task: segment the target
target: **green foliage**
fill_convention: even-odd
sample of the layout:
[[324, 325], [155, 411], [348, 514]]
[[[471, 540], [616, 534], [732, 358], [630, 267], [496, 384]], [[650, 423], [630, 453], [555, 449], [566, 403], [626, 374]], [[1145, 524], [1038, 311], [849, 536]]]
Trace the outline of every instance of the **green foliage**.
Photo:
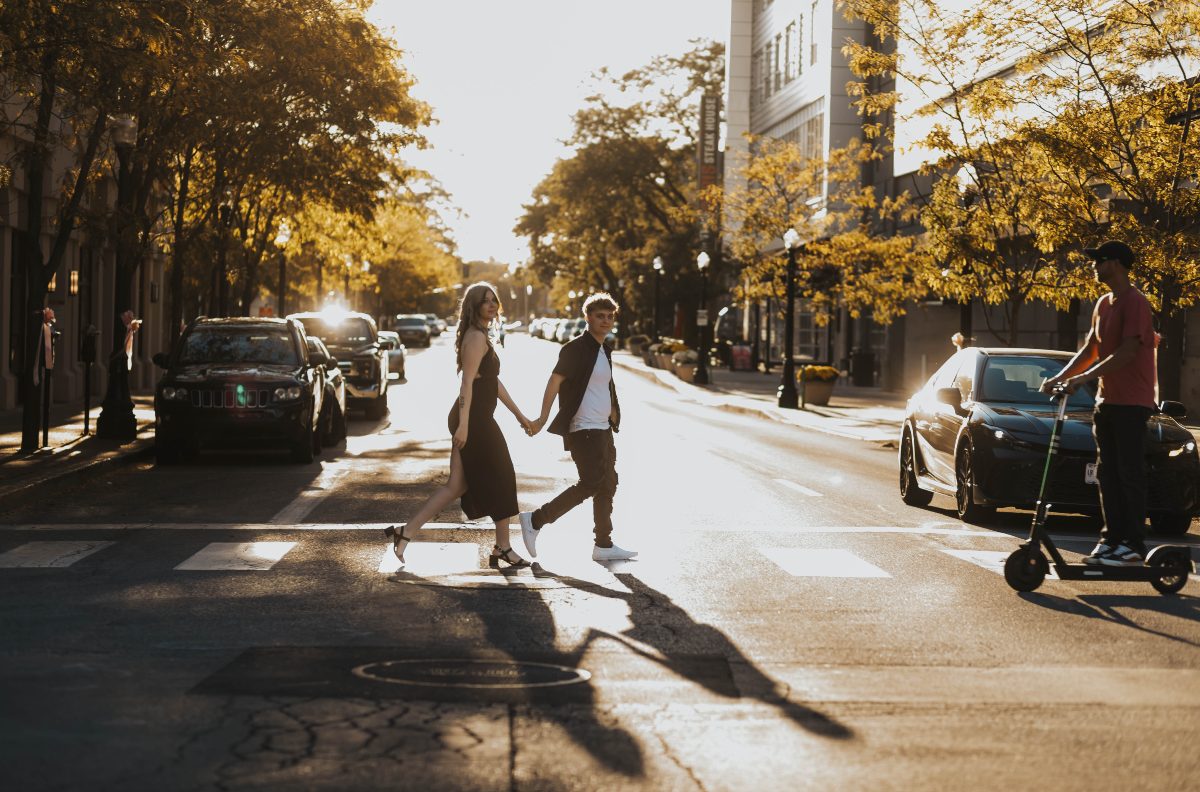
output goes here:
[[645, 314], [650, 306], [636, 304], [649, 290], [637, 285], [637, 278], [652, 279], [651, 261], [659, 255], [672, 265], [663, 275], [664, 296], [670, 293], [683, 263], [693, 261], [700, 247], [696, 210], [696, 151], [700, 96], [707, 91], [721, 95], [724, 69], [724, 48], [718, 43], [696, 41], [691, 51], [680, 56], [655, 58], [649, 65], [616, 77], [603, 70], [597, 75], [598, 90], [574, 116], [574, 131], [568, 142], [574, 153], [558, 161], [537, 186], [514, 231], [529, 240], [530, 267], [542, 283], [561, 282], [561, 292], [576, 288], [597, 288], [606, 284], [615, 294], [623, 281], [625, 293], [616, 295], [625, 305]]

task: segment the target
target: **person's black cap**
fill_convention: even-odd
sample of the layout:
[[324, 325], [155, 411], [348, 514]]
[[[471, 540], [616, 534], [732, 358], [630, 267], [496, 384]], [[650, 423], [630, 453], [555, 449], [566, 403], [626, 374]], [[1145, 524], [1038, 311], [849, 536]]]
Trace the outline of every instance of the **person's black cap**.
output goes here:
[[1135, 260], [1135, 255], [1132, 249], [1125, 243], [1117, 240], [1109, 240], [1094, 248], [1084, 248], [1083, 252], [1090, 260], [1103, 261], [1111, 258], [1117, 260], [1127, 269], [1131, 268]]

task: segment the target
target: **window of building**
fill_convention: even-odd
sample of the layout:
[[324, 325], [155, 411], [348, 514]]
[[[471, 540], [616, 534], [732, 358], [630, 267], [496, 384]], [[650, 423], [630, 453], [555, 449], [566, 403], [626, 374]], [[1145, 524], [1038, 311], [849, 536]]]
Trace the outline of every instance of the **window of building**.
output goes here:
[[784, 71], [786, 56], [783, 50], [783, 33], [776, 35], [774, 40], [773, 55], [773, 84], [774, 92], [778, 92], [785, 84], [784, 75]]
[[810, 23], [810, 65], [817, 63], [819, 51], [818, 50], [816, 34], [817, 6], [817, 1], [813, 0], [811, 12]]

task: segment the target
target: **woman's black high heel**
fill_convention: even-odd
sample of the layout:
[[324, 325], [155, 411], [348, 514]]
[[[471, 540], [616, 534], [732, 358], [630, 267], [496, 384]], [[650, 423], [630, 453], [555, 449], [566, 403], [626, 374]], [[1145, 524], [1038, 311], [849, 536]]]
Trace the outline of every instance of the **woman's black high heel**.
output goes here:
[[515, 552], [511, 547], [501, 550], [498, 545], [494, 545], [489, 558], [489, 566], [493, 569], [499, 569], [499, 564], [502, 559], [507, 564], [513, 568], [522, 568], [530, 566], [530, 562], [525, 559]]
[[385, 536], [392, 541], [392, 551], [400, 563], [400, 568], [403, 568], [405, 564], [404, 553], [412, 538], [407, 536], [403, 533], [408, 524], [399, 527], [399, 529], [395, 526], [389, 526], [384, 529]]

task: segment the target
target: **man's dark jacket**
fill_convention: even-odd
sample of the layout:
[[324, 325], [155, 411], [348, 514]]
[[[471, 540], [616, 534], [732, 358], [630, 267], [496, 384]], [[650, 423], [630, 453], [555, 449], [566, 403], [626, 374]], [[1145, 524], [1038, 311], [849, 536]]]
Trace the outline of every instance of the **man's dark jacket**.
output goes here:
[[[549, 425], [549, 431], [564, 437], [564, 442], [570, 431], [571, 422], [581, 406], [599, 351], [602, 346], [612, 368], [611, 351], [608, 346], [598, 343], [590, 332], [585, 332], [563, 346], [553, 373], [565, 377], [558, 394], [559, 411]], [[613, 408], [610, 418], [610, 425], [615, 433], [619, 431], [620, 409], [614, 381], [610, 378], [610, 392]]]

